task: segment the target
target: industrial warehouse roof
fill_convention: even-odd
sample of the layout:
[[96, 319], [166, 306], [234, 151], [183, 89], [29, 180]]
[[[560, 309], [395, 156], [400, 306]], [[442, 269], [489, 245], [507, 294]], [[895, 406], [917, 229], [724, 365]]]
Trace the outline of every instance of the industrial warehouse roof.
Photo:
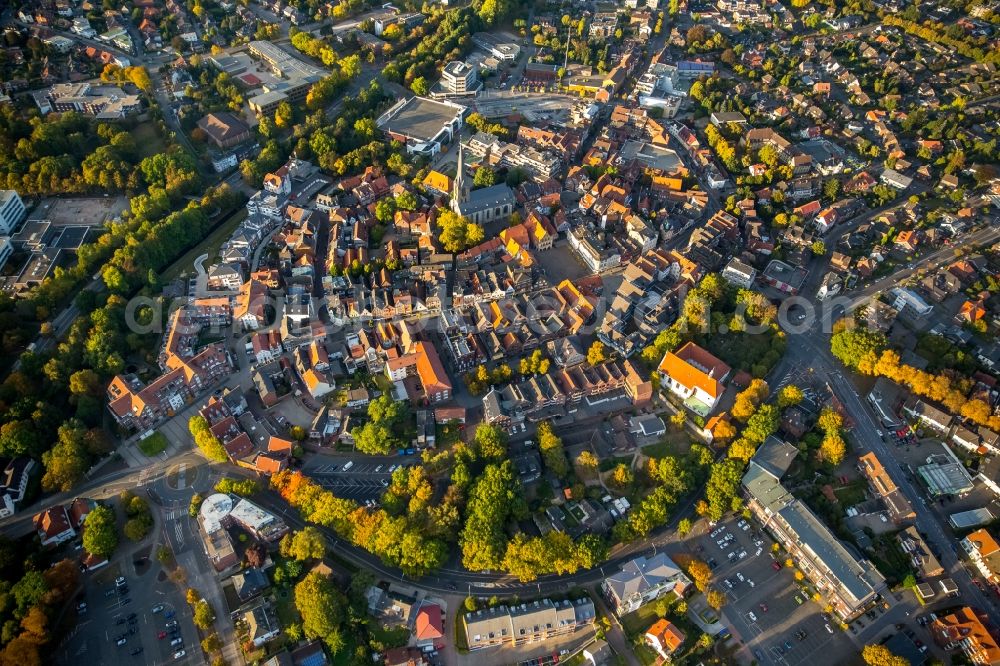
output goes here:
[[379, 119], [379, 128], [385, 131], [407, 136], [420, 141], [433, 141], [447, 124], [464, 115], [468, 107], [452, 103], [432, 100], [419, 97], [411, 97], [394, 110], [389, 112]]

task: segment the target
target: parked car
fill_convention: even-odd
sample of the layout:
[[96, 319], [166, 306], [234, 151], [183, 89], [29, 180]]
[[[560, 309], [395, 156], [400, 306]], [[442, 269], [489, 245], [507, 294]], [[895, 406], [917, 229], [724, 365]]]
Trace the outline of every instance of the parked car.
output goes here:
[[157, 614], [163, 611], [165, 607], [163, 604], [158, 604], [154, 606], [153, 606], [151, 610], [152, 614]]
[[116, 586], [120, 587], [125, 585], [126, 583], [126, 578], [122, 576], [120, 576], [115, 579]]
[[186, 651], [182, 649], [174, 653], [174, 660], [178, 660], [186, 656]]

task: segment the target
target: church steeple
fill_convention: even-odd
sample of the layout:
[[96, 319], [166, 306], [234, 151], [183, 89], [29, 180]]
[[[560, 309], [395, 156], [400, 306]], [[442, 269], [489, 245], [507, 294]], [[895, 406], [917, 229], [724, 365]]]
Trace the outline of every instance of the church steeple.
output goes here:
[[459, 206], [467, 200], [469, 191], [465, 179], [464, 154], [464, 149], [463, 144], [459, 141], [456, 176], [454, 181], [451, 202], [451, 207], [455, 212], [459, 212]]

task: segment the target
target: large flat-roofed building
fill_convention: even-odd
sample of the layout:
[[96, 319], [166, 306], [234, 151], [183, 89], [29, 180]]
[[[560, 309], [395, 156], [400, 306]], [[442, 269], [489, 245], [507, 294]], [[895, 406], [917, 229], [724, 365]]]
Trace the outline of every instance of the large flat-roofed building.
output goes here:
[[949, 524], [956, 530], [965, 530], [970, 528], [989, 524], [996, 518], [988, 508], [983, 507], [960, 512], [949, 515]]
[[282, 101], [298, 102], [304, 100], [313, 84], [321, 79], [325, 74], [324, 70], [297, 58], [270, 42], [259, 40], [248, 43], [248, 49], [250, 54], [264, 63], [274, 75], [284, 79], [276, 83], [263, 86], [264, 92], [249, 99], [248, 104], [253, 112], [259, 117], [272, 114]]
[[118, 86], [98, 83], [81, 82], [79, 83], [59, 83], [46, 90], [38, 91], [32, 95], [43, 114], [55, 111], [75, 111], [93, 116], [99, 119], [119, 119], [141, 110], [141, 101], [138, 95], [128, 94]]
[[271, 42], [260, 40], [250, 41], [247, 46], [250, 54], [265, 63], [274, 75], [289, 79], [299, 78], [320, 77], [324, 74], [323, 70], [294, 56]]
[[805, 504], [796, 498], [779, 482], [787, 466], [772, 464], [775, 457], [785, 460], [790, 456], [774, 453], [785, 448], [784, 443], [770, 437], [760, 448], [751, 461], [742, 481], [749, 509], [771, 534], [784, 546], [799, 568], [827, 600], [837, 616], [844, 621], [849, 621], [858, 616], [874, 603], [877, 595], [886, 587], [884, 579], [869, 561], [851, 552]]
[[430, 156], [436, 155], [442, 151], [444, 145], [451, 142], [463, 126], [467, 107], [451, 102], [418, 97], [412, 97], [397, 103], [378, 119], [377, 126], [392, 139], [400, 141], [406, 145], [407, 152]]
[[482, 84], [478, 79], [478, 75], [475, 67], [461, 61], [451, 61], [444, 67], [440, 82], [443, 95], [463, 95], [474, 94], [482, 88]]
[[807, 272], [800, 268], [792, 266], [780, 260], [772, 260], [765, 269], [763, 275], [764, 281], [769, 285], [783, 292], [796, 295], [807, 277]]
[[928, 455], [925, 464], [917, 468], [917, 473], [927, 486], [928, 491], [932, 496], [937, 497], [948, 495], [964, 495], [972, 491], [974, 487], [973, 479], [964, 465], [947, 446], [942, 443], [940, 452]]
[[9, 236], [26, 215], [26, 209], [22, 200], [16, 191], [12, 190], [0, 190], [0, 235]]
[[508, 168], [518, 168], [527, 171], [538, 181], [544, 181], [554, 176], [559, 170], [561, 163], [559, 157], [551, 153], [541, 151], [529, 146], [504, 142], [492, 134], [478, 132], [464, 146], [470, 153], [483, 159], [483, 164], [490, 167], [497, 166]]
[[45, 278], [51, 275], [59, 264], [62, 253], [58, 248], [47, 248], [41, 251], [32, 253], [24, 267], [13, 282], [6, 283], [16, 294], [40, 285]]
[[472, 38], [474, 45], [486, 51], [496, 58], [501, 61], [508, 62], [515, 61], [519, 54], [520, 49], [517, 44], [504, 40], [490, 33], [482, 32], [472, 34]]
[[686, 175], [687, 171], [676, 152], [668, 148], [653, 145], [643, 141], [630, 140], [623, 145], [619, 153], [619, 160], [624, 164], [634, 161], [646, 168], [669, 175]]

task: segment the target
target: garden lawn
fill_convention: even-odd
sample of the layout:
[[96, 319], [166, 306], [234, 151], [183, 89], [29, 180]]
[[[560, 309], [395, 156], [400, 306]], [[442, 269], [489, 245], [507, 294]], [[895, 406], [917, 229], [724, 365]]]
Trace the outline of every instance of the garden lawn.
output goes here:
[[401, 627], [387, 627], [383, 626], [377, 621], [373, 619], [369, 619], [367, 623], [367, 630], [372, 639], [382, 644], [384, 649], [390, 649], [399, 647], [403, 647], [407, 644], [410, 634], [409, 630], [405, 626]]
[[154, 432], [152, 435], [138, 442], [138, 447], [145, 455], [150, 457], [155, 456], [161, 453], [167, 448], [168, 442], [165, 436], [159, 432]]
[[635, 611], [621, 618], [621, 623], [628, 637], [632, 639], [644, 633], [659, 617], [655, 610], [656, 602], [646, 604]]

